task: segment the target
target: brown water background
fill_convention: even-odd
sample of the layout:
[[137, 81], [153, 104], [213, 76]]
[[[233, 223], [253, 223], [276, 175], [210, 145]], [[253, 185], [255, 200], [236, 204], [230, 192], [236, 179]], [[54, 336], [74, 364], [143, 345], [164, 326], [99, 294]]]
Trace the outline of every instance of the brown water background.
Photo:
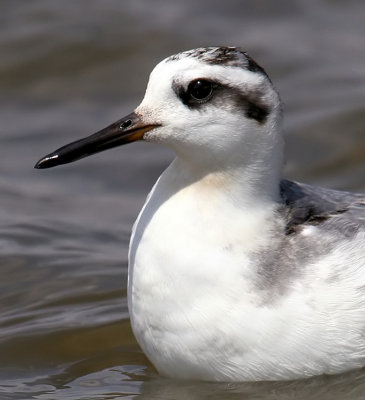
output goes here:
[[162, 58], [179, 51], [206, 45], [237, 45], [248, 51], [268, 71], [284, 101], [287, 150], [286, 177], [344, 190], [365, 191], [365, 2], [348, 0], [240, 1], [236, 0], [130, 1], [106, 0], [47, 1], [3, 0], [0, 4], [0, 377], [0, 399], [123, 399], [127, 398], [172, 399], [365, 399], [365, 371], [295, 382], [240, 384], [222, 384], [173, 381], [159, 377], [138, 347], [130, 330], [126, 297], [128, 241], [132, 224], [151, 186], [172, 157], [172, 153], [157, 146], [139, 143], [100, 154], [73, 164], [46, 171], [33, 171], [33, 165], [41, 156], [70, 141], [88, 135], [132, 111], [142, 98], [150, 70]]

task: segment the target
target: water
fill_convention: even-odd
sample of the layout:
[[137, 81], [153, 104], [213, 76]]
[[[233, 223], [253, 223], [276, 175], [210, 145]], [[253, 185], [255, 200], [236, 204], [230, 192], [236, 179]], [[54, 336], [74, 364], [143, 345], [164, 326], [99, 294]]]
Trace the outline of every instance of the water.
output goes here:
[[287, 152], [286, 176], [344, 190], [365, 191], [365, 81], [364, 22], [365, 4], [361, 1], [317, 1], [313, 0], [277, 1], [161, 1], [136, 0], [132, 2], [84, 0], [61, 2], [17, 0], [12, 2], [0, 1], [0, 170], [0, 272], [0, 399], [121, 399], [133, 397], [167, 399], [363, 399], [365, 391], [364, 371], [294, 382], [230, 384], [178, 382], [159, 377], [136, 343], [129, 325], [126, 297], [128, 240], [132, 224], [153, 182], [173, 156], [167, 149], [140, 143], [109, 151], [70, 165], [44, 171], [33, 170], [33, 165], [41, 156], [70, 141], [92, 133], [132, 111], [142, 98], [149, 72], [159, 60], [175, 52], [204, 45], [241, 45], [265, 67], [277, 86], [285, 103]]

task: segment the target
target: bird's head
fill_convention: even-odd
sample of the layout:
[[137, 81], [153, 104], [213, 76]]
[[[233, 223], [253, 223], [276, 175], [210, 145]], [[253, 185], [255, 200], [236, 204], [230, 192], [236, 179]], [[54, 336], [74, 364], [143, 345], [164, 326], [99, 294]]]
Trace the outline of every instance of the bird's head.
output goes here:
[[184, 52], [169, 57], [158, 64], [151, 73], [145, 96], [142, 102], [132, 113], [100, 131], [90, 136], [64, 146], [43, 158], [36, 164], [36, 168], [47, 168], [71, 162], [101, 151], [138, 140], [163, 143], [172, 148], [179, 157], [197, 165], [225, 167], [237, 163], [250, 163], [256, 157], [260, 157], [262, 150], [268, 151], [281, 146], [281, 134], [280, 130], [281, 114], [280, 99], [265, 71], [249, 56], [237, 48], [231, 47], [207, 47]]

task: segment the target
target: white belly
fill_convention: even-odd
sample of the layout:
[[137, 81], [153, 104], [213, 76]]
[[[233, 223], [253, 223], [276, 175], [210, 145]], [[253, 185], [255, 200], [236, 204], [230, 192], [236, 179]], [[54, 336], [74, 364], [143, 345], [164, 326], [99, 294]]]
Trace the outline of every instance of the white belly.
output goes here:
[[[225, 214], [211, 212], [215, 201], [206, 203], [206, 210], [183, 193], [161, 199], [153, 191], [137, 221], [131, 241], [128, 297], [132, 326], [137, 339], [146, 354], [162, 375], [178, 378], [230, 381], [290, 379], [324, 373], [335, 373], [364, 364], [363, 321], [363, 307], [359, 298], [357, 304], [343, 304], [344, 296], [352, 300], [354, 280], [359, 280], [360, 275], [338, 283], [328, 284], [328, 275], [325, 268], [306, 266], [306, 274], [293, 283], [291, 291], [270, 301], [258, 289], [255, 269], [250, 257], [265, 241], [265, 231], [260, 234], [261, 219], [270, 220], [265, 213], [231, 214], [228, 208]], [[356, 320], [358, 330], [348, 328]], [[216, 215], [213, 225], [208, 215]], [[341, 269], [341, 259], [337, 265]]]

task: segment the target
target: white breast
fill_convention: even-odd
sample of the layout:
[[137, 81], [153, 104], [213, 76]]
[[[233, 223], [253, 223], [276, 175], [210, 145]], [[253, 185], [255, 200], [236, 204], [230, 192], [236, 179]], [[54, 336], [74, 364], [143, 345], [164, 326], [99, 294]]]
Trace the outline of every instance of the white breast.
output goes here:
[[[177, 191], [179, 178], [169, 170], [160, 179], [152, 191], [136, 223], [131, 241], [129, 280], [129, 304], [132, 326], [139, 343], [160, 373], [169, 377], [228, 381], [296, 378], [325, 372], [334, 373], [348, 368], [348, 363], [358, 366], [363, 363], [364, 348], [359, 336], [363, 331], [363, 308], [360, 304], [342, 305], [341, 296], [353, 297], [350, 292], [355, 284], [353, 279], [329, 285], [328, 261], [337, 260], [334, 254], [330, 260], [322, 259], [317, 266], [303, 266], [303, 276], [296, 281], [291, 291], [281, 298], [263, 302], [256, 285], [256, 272], [252, 256], [267, 240], [271, 240], [270, 223], [274, 224], [274, 207], [255, 206], [247, 213], [213, 194], [206, 182], [195, 182]], [[348, 331], [346, 324], [357, 318], [362, 321], [358, 332]], [[172, 176], [175, 182], [175, 190], [171, 181]]]

